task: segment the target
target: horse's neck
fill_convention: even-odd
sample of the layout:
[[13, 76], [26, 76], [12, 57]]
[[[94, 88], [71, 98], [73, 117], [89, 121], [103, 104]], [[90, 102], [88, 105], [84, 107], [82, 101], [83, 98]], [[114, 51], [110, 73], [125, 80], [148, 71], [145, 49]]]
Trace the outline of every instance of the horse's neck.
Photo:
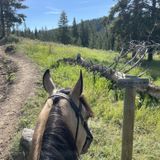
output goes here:
[[40, 160], [77, 160], [77, 152], [75, 143], [73, 137], [70, 132], [63, 120], [58, 118], [56, 119], [54, 114], [53, 118], [52, 115], [48, 120], [45, 132], [43, 138]]
[[67, 140], [67, 136], [61, 136], [56, 130], [55, 134], [53, 131], [51, 134], [45, 134], [44, 136], [44, 140], [42, 146], [41, 154], [41, 158], [39, 159], [44, 160], [48, 159], [51, 160], [74, 160], [78, 159], [77, 156], [76, 150], [75, 149], [69, 141], [70, 137], [69, 136]]

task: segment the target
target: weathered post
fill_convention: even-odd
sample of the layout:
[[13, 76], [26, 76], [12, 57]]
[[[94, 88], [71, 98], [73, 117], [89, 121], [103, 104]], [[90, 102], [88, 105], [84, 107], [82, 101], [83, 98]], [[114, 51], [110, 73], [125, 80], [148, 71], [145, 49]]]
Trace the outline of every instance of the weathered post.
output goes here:
[[132, 160], [133, 142], [134, 123], [135, 105], [136, 88], [140, 87], [147, 87], [149, 82], [149, 80], [147, 79], [141, 79], [134, 76], [127, 76], [123, 79], [119, 79], [118, 82], [118, 86], [125, 88], [124, 108], [123, 115], [123, 122], [122, 139], [122, 147], [121, 160]]

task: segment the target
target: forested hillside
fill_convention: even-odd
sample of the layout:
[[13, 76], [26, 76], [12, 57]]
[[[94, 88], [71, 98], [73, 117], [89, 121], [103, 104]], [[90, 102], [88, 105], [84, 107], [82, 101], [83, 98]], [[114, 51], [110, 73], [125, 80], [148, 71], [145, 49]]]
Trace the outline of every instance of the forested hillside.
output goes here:
[[[62, 43], [67, 44], [74, 44], [79, 46], [90, 47], [88, 48], [107, 49], [112, 49], [111, 43], [109, 42], [108, 41], [107, 33], [106, 27], [107, 17], [101, 17], [103, 18], [98, 18], [96, 19], [83, 21], [83, 20], [79, 23], [77, 25], [75, 17], [73, 20], [73, 26], [68, 26], [68, 32], [66, 36], [68, 36], [67, 41], [64, 41], [64, 43], [62, 39]], [[40, 30], [34, 29], [36, 30], [32, 31], [28, 28], [27, 28], [23, 31], [13, 31], [13, 33], [15, 33], [20, 36], [27, 37], [33, 39], [38, 39], [44, 41], [48, 41], [61, 42], [60, 36], [59, 29], [48, 30], [47, 27], [45, 27]], [[62, 23], [66, 23], [67, 25], [67, 21], [65, 22], [60, 22]], [[63, 37], [64, 39], [64, 35], [62, 35]]]

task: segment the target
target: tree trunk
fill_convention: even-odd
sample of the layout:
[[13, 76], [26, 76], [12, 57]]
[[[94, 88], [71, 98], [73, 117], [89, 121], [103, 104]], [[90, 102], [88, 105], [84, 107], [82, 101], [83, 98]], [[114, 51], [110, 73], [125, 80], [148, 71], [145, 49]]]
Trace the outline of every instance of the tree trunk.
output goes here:
[[132, 58], [135, 57], [136, 53], [136, 51], [135, 49], [132, 53]]
[[148, 61], [152, 61], [153, 59], [153, 53], [148, 53]]
[[152, 20], [155, 20], [156, 18], [156, 2], [157, 4], [156, 0], [152, 0], [152, 11], [151, 15], [152, 13], [151, 17], [152, 15]]
[[2, 34], [2, 38], [5, 37], [5, 23], [4, 12], [4, 8], [2, 3], [0, 10], [2, 12], [0, 13], [1, 17], [1, 28]]
[[148, 51], [148, 61], [152, 61], [153, 59], [153, 52], [154, 52], [153, 48], [149, 48]]

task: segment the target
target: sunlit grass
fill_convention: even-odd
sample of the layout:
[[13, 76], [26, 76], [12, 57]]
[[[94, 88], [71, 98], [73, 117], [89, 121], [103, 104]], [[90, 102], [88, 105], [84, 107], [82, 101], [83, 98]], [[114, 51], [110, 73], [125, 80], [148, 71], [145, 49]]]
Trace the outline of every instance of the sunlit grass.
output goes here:
[[[20, 46], [18, 45], [19, 50], [21, 48], [25, 48], [25, 52], [30, 56], [37, 61], [37, 63], [42, 65], [46, 67], [57, 61], [57, 60], [62, 58], [73, 57], [75, 58], [78, 53], [80, 53], [82, 57], [84, 57], [87, 59], [105, 63], [106, 64], [110, 64], [113, 60], [117, 53], [110, 51], [99, 50], [93, 49], [84, 48], [75, 46], [59, 44], [55, 43], [47, 43], [36, 41], [31, 41], [23, 40]], [[44, 60], [45, 58], [45, 62]]]

